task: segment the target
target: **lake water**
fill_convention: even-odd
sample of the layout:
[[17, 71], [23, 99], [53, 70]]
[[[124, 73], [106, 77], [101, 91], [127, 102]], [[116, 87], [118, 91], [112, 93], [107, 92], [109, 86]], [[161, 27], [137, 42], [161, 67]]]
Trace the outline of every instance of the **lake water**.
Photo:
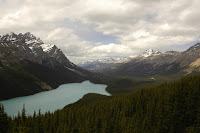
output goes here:
[[6, 112], [11, 116], [17, 116], [19, 111], [21, 113], [22, 108], [24, 103], [25, 104], [26, 114], [33, 115], [35, 109], [36, 113], [37, 113], [39, 109], [41, 109], [41, 113], [44, 113], [48, 111], [52, 112], [58, 109], [61, 109], [67, 105], [75, 102], [82, 98], [85, 94], [92, 93], [96, 93], [109, 96], [110, 94], [105, 91], [106, 85], [100, 84], [94, 84], [88, 81], [85, 81], [81, 83], [72, 83], [60, 85], [58, 88], [50, 91], [41, 92], [33, 95], [15, 98], [7, 100], [1, 101], [0, 102], [4, 105], [5, 111]]

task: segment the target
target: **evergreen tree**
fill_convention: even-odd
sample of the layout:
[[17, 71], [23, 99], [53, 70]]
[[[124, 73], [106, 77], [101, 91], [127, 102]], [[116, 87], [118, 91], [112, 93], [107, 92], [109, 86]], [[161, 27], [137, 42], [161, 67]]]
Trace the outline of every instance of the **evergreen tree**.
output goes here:
[[26, 122], [26, 115], [25, 104], [23, 104], [22, 115], [22, 120], [25, 125]]
[[9, 126], [9, 117], [7, 115], [4, 111], [4, 107], [0, 102], [0, 133], [7, 133]]

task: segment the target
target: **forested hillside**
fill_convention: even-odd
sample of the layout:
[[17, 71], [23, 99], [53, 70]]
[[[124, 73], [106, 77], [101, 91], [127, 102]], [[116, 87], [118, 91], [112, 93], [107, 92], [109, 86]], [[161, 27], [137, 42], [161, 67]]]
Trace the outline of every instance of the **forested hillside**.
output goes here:
[[60, 133], [64, 132], [85, 133], [89, 132], [93, 133], [97, 132], [113, 133], [121, 132], [126, 133], [169, 133], [183, 133], [200, 132], [200, 75], [195, 76], [185, 77], [177, 81], [161, 84], [161, 85], [136, 91], [130, 94], [114, 96], [113, 97], [101, 98], [98, 100], [92, 101], [84, 99], [82, 104], [77, 104], [71, 105], [61, 110], [59, 110], [53, 113], [47, 113], [43, 115], [39, 113], [34, 115], [31, 117], [25, 115], [25, 110], [15, 119], [6, 121], [6, 115], [2, 111], [2, 107], [0, 115], [5, 120], [0, 122], [1, 130], [8, 130], [9, 133], [11, 132], [44, 133]]

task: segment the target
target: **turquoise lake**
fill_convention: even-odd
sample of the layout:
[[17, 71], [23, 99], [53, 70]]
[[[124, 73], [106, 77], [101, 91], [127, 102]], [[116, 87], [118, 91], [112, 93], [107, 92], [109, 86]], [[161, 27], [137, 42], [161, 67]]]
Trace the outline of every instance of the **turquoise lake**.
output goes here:
[[22, 107], [23, 109], [23, 104], [25, 104], [26, 114], [31, 115], [33, 115], [35, 109], [36, 113], [37, 113], [39, 109], [41, 109], [41, 113], [44, 113], [48, 111], [52, 112], [58, 109], [61, 109], [67, 105], [75, 102], [82, 98], [85, 94], [91, 93], [95, 93], [109, 96], [110, 95], [109, 93], [105, 91], [106, 85], [100, 84], [94, 84], [89, 81], [85, 81], [81, 83], [72, 83], [60, 85], [57, 89], [52, 90], [38, 93], [33, 95], [15, 98], [7, 100], [1, 101], [0, 102], [4, 105], [5, 111], [6, 112], [11, 116], [17, 116], [19, 111], [21, 114]]

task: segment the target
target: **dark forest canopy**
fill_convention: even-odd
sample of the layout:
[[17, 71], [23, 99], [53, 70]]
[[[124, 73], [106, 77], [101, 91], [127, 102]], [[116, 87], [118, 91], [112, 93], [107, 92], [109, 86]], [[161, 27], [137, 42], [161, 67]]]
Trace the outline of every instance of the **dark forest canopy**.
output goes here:
[[115, 133], [119, 132], [128, 133], [138, 133], [142, 132], [155, 133], [164, 133], [171, 132], [169, 133], [200, 132], [200, 75], [195, 76], [185, 77], [177, 81], [161, 84], [161, 85], [136, 91], [132, 93], [117, 96], [102, 98], [92, 101], [88, 100], [81, 100], [76, 104], [68, 106], [61, 110], [56, 111], [52, 113], [41, 114], [40, 111], [32, 116], [27, 116], [24, 108], [21, 114], [11, 120], [3, 111], [3, 107], [0, 108], [1, 122], [0, 120], [1, 132], [5, 132], [6, 129], [9, 133], [13, 132], [42, 133], [60, 133], [64, 132], [83, 133]]

